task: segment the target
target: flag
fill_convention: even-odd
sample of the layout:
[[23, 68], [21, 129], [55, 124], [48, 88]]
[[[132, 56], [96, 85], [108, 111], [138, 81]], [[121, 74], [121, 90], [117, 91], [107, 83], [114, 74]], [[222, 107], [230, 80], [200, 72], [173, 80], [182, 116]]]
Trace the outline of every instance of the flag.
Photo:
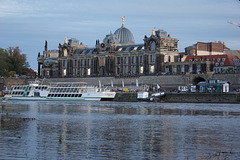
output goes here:
[[160, 89], [160, 87], [157, 83], [157, 88]]
[[138, 87], [139, 86], [138, 81], [138, 79], [136, 79], [136, 87]]
[[101, 81], [99, 79], [99, 88], [101, 88]]
[[113, 81], [111, 79], [111, 87], [113, 87]]
[[124, 80], [122, 80], [122, 87], [124, 87]]

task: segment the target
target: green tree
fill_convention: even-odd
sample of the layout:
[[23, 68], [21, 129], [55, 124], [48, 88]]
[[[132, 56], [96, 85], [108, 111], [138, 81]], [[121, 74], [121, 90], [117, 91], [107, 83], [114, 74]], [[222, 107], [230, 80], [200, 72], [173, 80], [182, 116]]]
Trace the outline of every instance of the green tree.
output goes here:
[[8, 76], [9, 66], [8, 61], [7, 63], [8, 51], [2, 48], [0, 48], [0, 76]]
[[18, 74], [20, 75], [25, 74], [27, 68], [25, 68], [26, 66], [26, 54], [21, 54], [21, 49], [20, 51], [19, 47], [10, 47], [7, 49], [8, 53], [8, 57], [9, 71], [15, 71], [17, 75]]
[[10, 71], [15, 71], [17, 75], [18, 74], [21, 75], [26, 73], [27, 69], [29, 66], [28, 62], [26, 60], [26, 54], [21, 54], [21, 49], [20, 51], [19, 47], [10, 47], [6, 49], [4, 49], [0, 48], [0, 76], [8, 76]]

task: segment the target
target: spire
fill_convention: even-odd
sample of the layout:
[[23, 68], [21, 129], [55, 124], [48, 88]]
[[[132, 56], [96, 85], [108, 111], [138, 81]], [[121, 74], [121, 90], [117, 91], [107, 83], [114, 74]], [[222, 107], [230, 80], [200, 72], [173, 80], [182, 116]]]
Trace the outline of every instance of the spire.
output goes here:
[[122, 19], [122, 27], [124, 27], [124, 22], [125, 16], [121, 17]]
[[45, 51], [47, 51], [48, 50], [47, 41], [46, 39], [45, 41]]

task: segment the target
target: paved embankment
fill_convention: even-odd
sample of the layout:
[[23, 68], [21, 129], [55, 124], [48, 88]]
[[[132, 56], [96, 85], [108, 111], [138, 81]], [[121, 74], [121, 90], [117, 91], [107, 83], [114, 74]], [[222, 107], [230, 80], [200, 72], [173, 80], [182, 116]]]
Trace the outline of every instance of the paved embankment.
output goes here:
[[[240, 93], [167, 93], [166, 95], [160, 98], [161, 99], [156, 101], [158, 102], [175, 103], [240, 103]], [[137, 100], [137, 93], [117, 93], [116, 97], [114, 100], [114, 101], [123, 102], [136, 102]]]

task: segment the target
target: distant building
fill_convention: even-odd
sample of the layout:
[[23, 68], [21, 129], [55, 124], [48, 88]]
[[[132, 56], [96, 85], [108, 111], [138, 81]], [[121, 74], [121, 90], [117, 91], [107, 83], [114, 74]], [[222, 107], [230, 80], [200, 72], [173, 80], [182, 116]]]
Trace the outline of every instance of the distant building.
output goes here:
[[218, 93], [222, 93], [229, 92], [229, 82], [225, 81], [215, 80], [209, 80], [206, 82], [199, 82], [197, 85], [198, 89], [199, 87], [199, 92], [203, 92]]
[[43, 52], [43, 56], [42, 54], [41, 56], [39, 51], [38, 58], [38, 76], [45, 77], [58, 77], [58, 63], [59, 51], [57, 50], [48, 50], [48, 45], [46, 40], [45, 43], [45, 48]]
[[185, 48], [185, 55], [193, 55], [197, 56], [206, 55], [221, 55], [225, 53], [223, 52], [230, 50], [228, 47], [226, 47], [225, 43], [223, 43], [219, 41], [220, 42], [210, 42], [206, 43], [202, 42], [198, 42], [195, 44], [191, 46]]
[[27, 77], [32, 77], [30, 78], [36, 77], [36, 72], [30, 68], [28, 68], [26, 74]]
[[165, 68], [166, 73], [173, 74], [182, 74], [191, 73], [195, 74], [211, 72], [218, 73], [240, 73], [240, 60], [237, 56], [229, 55], [203, 55], [201, 56], [187, 56], [184, 61], [184, 62], [165, 63]]

